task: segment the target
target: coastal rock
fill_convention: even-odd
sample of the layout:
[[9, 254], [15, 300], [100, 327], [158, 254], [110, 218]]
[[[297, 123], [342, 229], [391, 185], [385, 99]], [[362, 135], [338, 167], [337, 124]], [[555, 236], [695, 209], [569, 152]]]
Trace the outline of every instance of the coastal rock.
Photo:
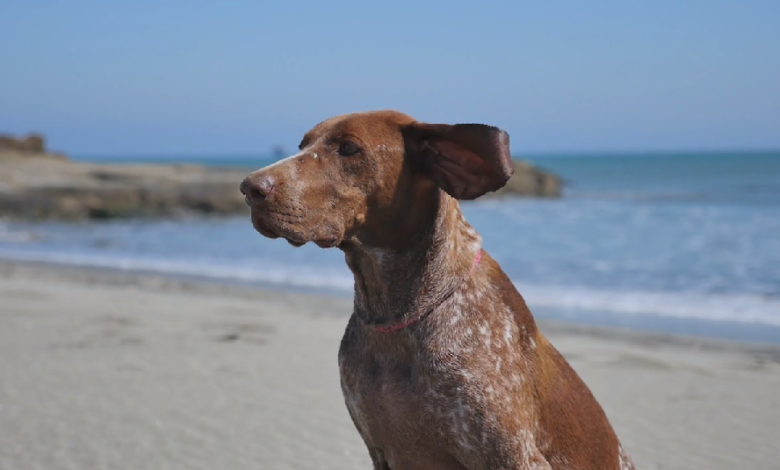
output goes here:
[[242, 213], [248, 210], [238, 189], [238, 185], [248, 172], [244, 169], [210, 168], [192, 165], [129, 165], [95, 164], [45, 158], [0, 159], [0, 217], [27, 220], [78, 220], [144, 217], [171, 217], [192, 214], [213, 215]]
[[45, 153], [45, 142], [43, 137], [39, 134], [32, 133], [23, 138], [18, 138], [8, 135], [0, 135], [0, 152], [10, 152], [32, 154], [41, 154]]
[[514, 196], [552, 198], [556, 198], [561, 196], [563, 183], [560, 177], [540, 169], [528, 162], [520, 160], [513, 160], [514, 174], [503, 188], [485, 196], [490, 197]]
[[[0, 218], [28, 220], [97, 220], [140, 217], [174, 217], [186, 215], [219, 215], [246, 214], [248, 209], [238, 189], [239, 184], [250, 170], [243, 168], [218, 168], [193, 165], [167, 165], [145, 164], [129, 165], [77, 162], [61, 158], [51, 158], [49, 154], [31, 153], [19, 148], [45, 149], [42, 143], [10, 148], [14, 150], [0, 152]], [[561, 180], [522, 161], [515, 161], [515, 174], [505, 187], [489, 196], [556, 197], [560, 195]]]
[[0, 160], [5, 160], [23, 158], [45, 158], [66, 159], [64, 155], [57, 153], [51, 153], [47, 151], [44, 137], [40, 134], [35, 133], [31, 133], [21, 139], [7, 134], [0, 134]]

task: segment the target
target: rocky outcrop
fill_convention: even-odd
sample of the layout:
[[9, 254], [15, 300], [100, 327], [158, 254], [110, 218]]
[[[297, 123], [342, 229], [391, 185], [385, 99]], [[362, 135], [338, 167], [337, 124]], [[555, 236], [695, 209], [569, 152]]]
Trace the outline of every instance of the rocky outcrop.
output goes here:
[[0, 159], [0, 217], [31, 220], [51, 219], [68, 220], [105, 219], [139, 217], [168, 217], [189, 214], [235, 214], [247, 210], [243, 198], [238, 189], [238, 185], [248, 171], [241, 169], [223, 169], [184, 165], [101, 165], [43, 158]]
[[5, 134], [0, 134], [0, 160], [5, 160], [23, 158], [45, 158], [66, 159], [64, 155], [57, 153], [51, 153], [47, 151], [44, 137], [36, 133], [29, 133], [26, 137], [20, 138]]
[[[204, 167], [193, 165], [130, 165], [96, 164], [70, 161], [62, 158], [50, 158], [44, 154], [26, 153], [18, 149], [0, 154], [0, 218], [31, 220], [81, 220], [144, 217], [173, 217], [191, 214], [200, 215], [246, 214], [248, 210], [238, 188], [249, 169]], [[557, 177], [541, 171], [526, 163], [517, 161], [515, 165], [515, 174], [504, 189], [490, 195], [494, 197], [512, 195], [532, 197], [555, 197], [560, 195], [560, 181]]]
[[542, 170], [525, 161], [519, 160], [514, 160], [514, 175], [503, 188], [486, 196], [488, 197], [517, 196], [526, 197], [535, 197], [556, 198], [561, 196], [563, 183], [560, 177], [553, 174]]
[[43, 136], [36, 134], [29, 134], [24, 138], [16, 138], [12, 136], [0, 134], [0, 152], [10, 152], [32, 154], [43, 154], [46, 152], [45, 147], [45, 142]]

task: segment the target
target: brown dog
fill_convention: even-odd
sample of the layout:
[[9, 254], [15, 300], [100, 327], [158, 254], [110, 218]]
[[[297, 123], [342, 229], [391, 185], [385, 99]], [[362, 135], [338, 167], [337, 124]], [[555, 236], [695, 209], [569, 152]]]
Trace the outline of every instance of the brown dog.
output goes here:
[[340, 247], [355, 278], [354, 309], [339, 350], [341, 381], [347, 407], [377, 470], [588, 469], [621, 470], [633, 468], [599, 404], [566, 361], [539, 331], [523, 299], [499, 266], [481, 247], [481, 238], [462, 216], [457, 199], [473, 199], [503, 186], [512, 174], [508, 135], [498, 128], [475, 124], [446, 125], [421, 123], [399, 112], [383, 111], [338, 116], [320, 123], [304, 136], [298, 154], [250, 174], [240, 186], [252, 210], [252, 224], [261, 234], [273, 238], [282, 237], [297, 247], [311, 241], [322, 247]]

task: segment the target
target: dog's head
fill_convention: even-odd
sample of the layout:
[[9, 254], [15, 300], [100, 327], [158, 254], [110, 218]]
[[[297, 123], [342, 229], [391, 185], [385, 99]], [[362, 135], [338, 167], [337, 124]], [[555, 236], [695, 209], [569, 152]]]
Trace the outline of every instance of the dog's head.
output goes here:
[[296, 247], [311, 241], [323, 247], [339, 246], [343, 241], [377, 239], [390, 235], [406, 224], [405, 220], [423, 205], [430, 204], [439, 188], [457, 199], [473, 199], [504, 186], [513, 173], [507, 133], [497, 128], [479, 124], [462, 124], [450, 125], [421, 123], [404, 114], [392, 111], [377, 111], [337, 116], [322, 122], [306, 133], [296, 154], [250, 174], [240, 186], [252, 211], [253, 226], [262, 234], [271, 238], [283, 237]]

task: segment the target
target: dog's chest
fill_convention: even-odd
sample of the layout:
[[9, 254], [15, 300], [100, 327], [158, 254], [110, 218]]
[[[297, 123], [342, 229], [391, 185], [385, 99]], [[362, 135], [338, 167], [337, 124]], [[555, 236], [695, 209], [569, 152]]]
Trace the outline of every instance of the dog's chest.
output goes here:
[[409, 436], [420, 431], [419, 423], [425, 413], [424, 396], [419, 365], [406, 361], [399, 361], [394, 357], [375, 353], [369, 349], [364, 349], [360, 354], [340, 354], [341, 381], [346, 404], [356, 425], [363, 435], [373, 441], [385, 441], [397, 439], [393, 436]]
[[[523, 406], [525, 365], [521, 363], [519, 354], [509, 354], [496, 346], [506, 341], [503, 329], [492, 342], [465, 335], [470, 343], [468, 347], [448, 341], [437, 344], [424, 343], [412, 356], [401, 359], [377, 353], [359, 337], [340, 351], [342, 386], [347, 406], [357, 427], [369, 446], [373, 445], [388, 452], [401, 451], [411, 454], [419, 444], [436, 442], [449, 449], [457, 449], [459, 460], [477, 460], [487, 447], [502, 449], [494, 454], [507, 456], [509, 448], [523, 449], [527, 453], [534, 437], [527, 432], [532, 422]], [[484, 335], [485, 326], [476, 325], [474, 335]], [[501, 434], [500, 429], [515, 429], [514, 435]], [[516, 423], [498, 422], [508, 417]], [[419, 449], [425, 453], [431, 449]]]

